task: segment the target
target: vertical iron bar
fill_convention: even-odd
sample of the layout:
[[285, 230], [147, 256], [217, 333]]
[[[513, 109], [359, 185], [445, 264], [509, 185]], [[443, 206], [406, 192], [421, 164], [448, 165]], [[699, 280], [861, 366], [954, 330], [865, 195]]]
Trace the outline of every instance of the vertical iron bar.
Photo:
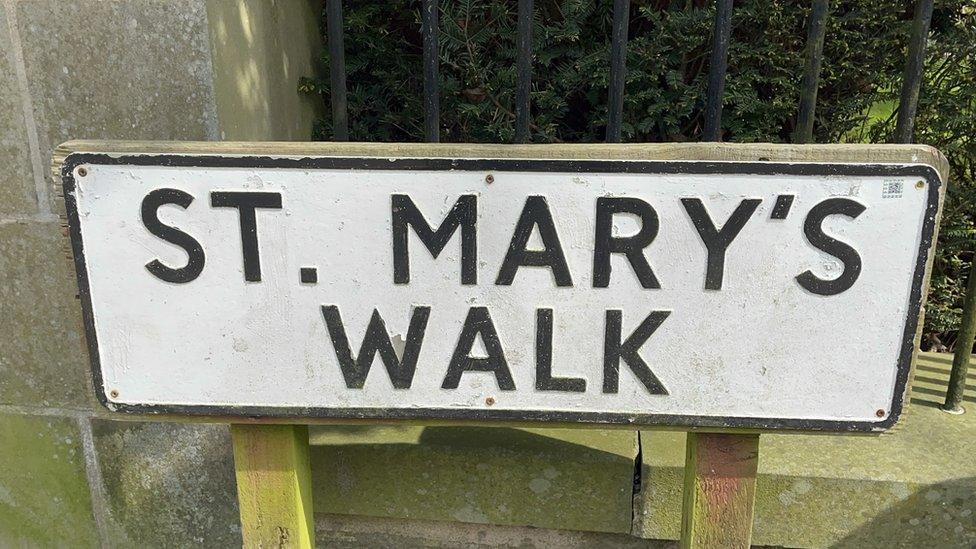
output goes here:
[[621, 141], [622, 112], [626, 73], [626, 58], [630, 5], [629, 0], [614, 0], [611, 39], [611, 66], [608, 105], [608, 120], [606, 138], [606, 142], [617, 143]]
[[900, 143], [913, 143], [914, 124], [921, 83], [923, 76], [925, 51], [928, 33], [933, 11], [933, 0], [917, 0], [912, 29], [912, 34], [906, 62], [900, 99], [896, 130], [896, 140]]
[[422, 0], [423, 66], [423, 94], [425, 138], [427, 142], [439, 142], [439, 88], [438, 65], [439, 57], [438, 34], [438, 21], [439, 17], [437, 0]]
[[962, 320], [955, 344], [954, 357], [945, 402], [941, 409], [949, 412], [960, 413], [964, 411], [961, 406], [965, 388], [968, 368], [976, 335], [976, 256], [973, 256], [971, 265], [963, 309]]
[[517, 70], [515, 142], [520, 143], [525, 143], [529, 141], [530, 107], [530, 98], [532, 71], [532, 44], [533, 0], [518, 0], [517, 27]]
[[801, 93], [797, 126], [794, 138], [795, 143], [808, 143], [813, 141], [813, 129], [818, 90], [827, 17], [829, 5], [829, 0], [814, 0], [809, 18], [806, 57], [804, 73], [801, 85]]
[[326, 6], [327, 14], [328, 47], [330, 56], [330, 78], [331, 102], [333, 125], [333, 140], [338, 141], [349, 141], [348, 126], [347, 98], [343, 32], [341, 0], [327, 0]]
[[705, 126], [703, 134], [703, 141], [721, 141], [721, 122], [728, 52], [731, 32], [732, 0], [716, 0], [716, 11], [710, 60], [705, 112]]

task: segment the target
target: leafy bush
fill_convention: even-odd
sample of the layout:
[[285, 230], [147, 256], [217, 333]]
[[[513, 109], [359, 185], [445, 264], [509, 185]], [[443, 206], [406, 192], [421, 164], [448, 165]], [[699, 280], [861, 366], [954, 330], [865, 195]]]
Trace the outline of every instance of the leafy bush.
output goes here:
[[[976, 103], [976, 8], [971, 0], [938, 1], [932, 23], [924, 84], [917, 121], [917, 141], [939, 147], [949, 158], [952, 169], [925, 328], [931, 332], [952, 331], [958, 323], [966, 273], [973, 254], [976, 144], [973, 138]], [[814, 133], [817, 142], [885, 142], [891, 139], [914, 6], [912, 1], [847, 0], [831, 4]], [[704, 0], [634, 0], [631, 5], [623, 131], [624, 142], [694, 141], [700, 139], [714, 5]], [[601, 142], [605, 134], [612, 2], [585, 0], [536, 0], [533, 34], [532, 135], [533, 142]], [[456, 142], [510, 142], [514, 135], [516, 2], [465, 0], [440, 2], [441, 140]], [[420, 13], [418, 1], [393, 0], [385, 2], [346, 2], [344, 22], [351, 140], [363, 141], [420, 141], [423, 137]], [[740, 0], [735, 5], [723, 121], [725, 142], [789, 142], [795, 129], [809, 2], [800, 0]], [[305, 79], [300, 90], [329, 99], [329, 80]], [[330, 139], [332, 121], [325, 117], [316, 124], [316, 138]], [[321, 62], [328, 67], [327, 51]]]

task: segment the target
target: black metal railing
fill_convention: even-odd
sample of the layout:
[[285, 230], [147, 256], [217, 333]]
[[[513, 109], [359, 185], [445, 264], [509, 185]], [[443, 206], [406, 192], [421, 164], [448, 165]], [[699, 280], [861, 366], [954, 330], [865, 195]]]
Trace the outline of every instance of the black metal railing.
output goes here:
[[337, 141], [347, 141], [349, 137], [348, 130], [348, 115], [343, 30], [341, 0], [328, 0], [326, 4], [328, 44], [330, 59], [330, 90], [333, 125], [333, 138]]
[[[896, 143], [909, 143], [913, 141], [914, 123], [923, 76], [925, 51], [935, 0], [917, 0], [902, 82], [895, 135]], [[813, 130], [830, 0], [813, 0], [807, 27], [804, 70], [799, 98], [797, 127], [793, 137], [796, 144], [813, 142]], [[703, 141], [721, 141], [722, 110], [732, 23], [733, 0], [716, 0], [716, 6], [705, 101]], [[613, 0], [613, 6], [606, 143], [621, 142], [626, 75], [626, 62], [630, 0]], [[425, 138], [426, 142], [439, 142], [440, 101], [439, 90], [438, 0], [421, 0], [423, 48], [423, 106]], [[515, 143], [531, 142], [531, 105], [533, 0], [518, 0], [515, 112]], [[330, 55], [330, 84], [334, 139], [338, 141], [349, 140], [341, 0], [326, 0], [328, 43]], [[967, 347], [964, 343], [956, 349], [965, 353], [965, 359], [954, 360], [952, 380], [965, 380], [972, 341]], [[958, 408], [964, 383], [950, 383], [946, 408]], [[976, 310], [970, 303], [976, 299], [974, 292], [967, 292], [965, 311]]]
[[934, 0], [917, 0], [904, 75], [900, 99], [896, 129], [896, 140], [901, 143], [911, 143], [913, 139], [914, 121], [917, 107], [924, 67], [924, 58], [929, 28], [933, 14]]
[[819, 84], [820, 71], [822, 62], [823, 47], [826, 31], [826, 23], [829, 6], [828, 0], [814, 0], [808, 22], [805, 62], [798, 112], [797, 128], [794, 137], [794, 142], [801, 144], [813, 141], [814, 116]]
[[702, 141], [721, 141], [721, 122], [727, 66], [727, 61], [731, 32], [732, 0], [716, 0], [716, 10], [711, 51], [709, 65], [708, 82], [706, 92], [705, 115], [705, 123]]
[[517, 19], [517, 57], [516, 64], [517, 80], [515, 104], [516, 117], [515, 126], [515, 143], [527, 143], [530, 138], [530, 104], [532, 65], [532, 33], [533, 11], [534, 4], [533, 0], [519, 0]]
[[[705, 104], [703, 141], [721, 140], [721, 118], [732, 24], [733, 0], [716, 0]], [[896, 134], [897, 143], [911, 143], [923, 72], [926, 42], [933, 11], [933, 0], [917, 0], [899, 104]], [[814, 0], [807, 24], [808, 32], [805, 53], [805, 65], [798, 108], [798, 121], [794, 139], [798, 143], [812, 142], [817, 95], [830, 0]], [[606, 142], [620, 142], [627, 71], [626, 62], [630, 0], [613, 0]], [[423, 105], [425, 138], [426, 142], [438, 142], [440, 113], [439, 88], [439, 0], [421, 0], [423, 48]], [[530, 105], [532, 70], [532, 30], [534, 0], [519, 0], [517, 18], [515, 121], [515, 143], [529, 143], [531, 122]], [[328, 43], [330, 58], [330, 84], [334, 140], [348, 140], [348, 125], [341, 0], [326, 0]]]

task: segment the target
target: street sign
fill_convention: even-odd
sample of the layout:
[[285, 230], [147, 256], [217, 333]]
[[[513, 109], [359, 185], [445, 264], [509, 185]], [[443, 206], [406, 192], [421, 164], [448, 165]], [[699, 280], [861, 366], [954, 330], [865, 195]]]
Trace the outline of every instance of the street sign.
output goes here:
[[68, 155], [61, 171], [96, 390], [106, 408], [124, 412], [268, 417], [546, 421], [721, 428], [878, 431], [896, 423], [905, 395], [942, 190], [938, 173], [926, 163], [820, 163], [328, 156], [82, 152]]

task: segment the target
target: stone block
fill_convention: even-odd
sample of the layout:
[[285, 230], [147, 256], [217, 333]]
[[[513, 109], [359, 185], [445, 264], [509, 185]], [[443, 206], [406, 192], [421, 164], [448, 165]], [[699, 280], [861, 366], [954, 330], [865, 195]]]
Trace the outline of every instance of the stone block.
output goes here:
[[52, 148], [69, 139], [186, 140], [217, 138], [216, 110], [213, 95], [211, 55], [206, 13], [203, 2], [191, 0], [169, 1], [137, 0], [125, 2], [65, 2], [58, 0], [17, 2], [17, 24], [22, 41], [29, 92], [32, 98], [43, 164], [49, 166]]
[[89, 367], [84, 354], [85, 347], [80, 304], [75, 297], [77, 292], [73, 269], [65, 254], [66, 238], [62, 236], [59, 222], [0, 223], [0, 310], [0, 395], [0, 403], [28, 406], [83, 408], [93, 405], [89, 377]]
[[313, 494], [316, 512], [399, 518], [620, 533], [630, 533], [634, 462], [638, 450], [634, 431], [581, 429], [519, 429], [478, 427], [319, 427], [311, 429]]
[[24, 117], [23, 100], [15, 69], [15, 51], [9, 29], [5, 4], [0, 4], [0, 163], [5, 167], [0, 173], [0, 215], [11, 214], [32, 214], [37, 211], [36, 192], [28, 142], [28, 135]]
[[241, 541], [232, 448], [226, 425], [128, 422], [94, 419], [92, 423], [94, 441], [108, 502], [108, 545], [118, 547], [240, 547]]
[[10, 415], [0, 413], [0, 489], [0, 547], [99, 547], [98, 538], [87, 480], [81, 433], [77, 421], [71, 418]]

